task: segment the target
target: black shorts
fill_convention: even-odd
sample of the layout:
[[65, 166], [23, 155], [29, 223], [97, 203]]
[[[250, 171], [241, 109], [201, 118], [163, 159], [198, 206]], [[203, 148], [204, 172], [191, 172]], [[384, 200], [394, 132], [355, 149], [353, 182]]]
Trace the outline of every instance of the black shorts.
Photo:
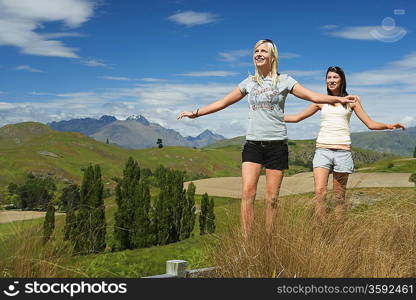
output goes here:
[[242, 158], [242, 162], [252, 162], [257, 163], [263, 165], [267, 169], [283, 170], [288, 169], [288, 146], [286, 140], [270, 141], [253, 141], [247, 140], [243, 147]]

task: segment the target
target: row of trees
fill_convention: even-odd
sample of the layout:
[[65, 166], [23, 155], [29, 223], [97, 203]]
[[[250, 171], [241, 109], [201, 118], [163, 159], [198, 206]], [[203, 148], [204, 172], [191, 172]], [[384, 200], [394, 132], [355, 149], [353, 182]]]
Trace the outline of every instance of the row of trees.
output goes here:
[[[75, 253], [80, 254], [96, 253], [104, 251], [106, 244], [106, 225], [104, 199], [104, 191], [101, 174], [101, 168], [97, 165], [94, 166], [90, 165], [84, 172], [82, 184], [79, 191], [76, 186], [68, 187], [67, 191], [61, 195], [66, 195], [66, 207], [67, 211], [64, 229], [64, 240], [68, 240], [72, 243]], [[45, 232], [44, 236], [48, 236]], [[78, 198], [79, 202], [77, 203]]]
[[[116, 249], [120, 250], [147, 247], [154, 245], [163, 245], [176, 242], [190, 237], [194, 228], [196, 216], [195, 199], [195, 185], [191, 182], [186, 191], [183, 187], [185, 172], [168, 169], [161, 166], [155, 170], [154, 179], [155, 184], [159, 189], [159, 193], [152, 203], [151, 199], [149, 183], [148, 177], [142, 176], [138, 162], [130, 157], [127, 162], [123, 171], [123, 178], [119, 179], [116, 189], [116, 201], [118, 209], [115, 215], [115, 224], [114, 235], [117, 242]], [[213, 216], [213, 209], [214, 203], [212, 199], [210, 206]], [[208, 232], [214, 232], [215, 226], [210, 225], [213, 230]], [[204, 229], [201, 234], [205, 233], [205, 224]], [[207, 218], [204, 212], [204, 220]]]
[[[186, 191], [183, 187], [185, 172], [168, 169], [161, 166], [156, 170], [153, 178], [147, 169], [141, 170], [137, 161], [130, 157], [126, 163], [122, 178], [112, 178], [118, 183], [115, 190], [117, 209], [115, 216], [114, 235], [115, 243], [112, 248], [116, 250], [132, 249], [172, 243], [188, 238], [192, 235], [196, 219], [195, 196], [195, 185], [191, 182]], [[68, 186], [63, 189], [60, 199], [60, 209], [67, 211], [64, 229], [64, 239], [70, 241], [73, 245], [75, 252], [79, 254], [96, 253], [104, 250], [106, 246], [105, 238], [106, 230], [105, 210], [103, 196], [103, 186], [100, 167], [96, 165], [85, 169], [81, 188], [74, 184]], [[214, 200], [204, 193], [201, 203], [201, 211], [199, 216], [200, 228], [200, 234], [213, 233], [215, 229]], [[54, 207], [51, 202], [48, 208], [44, 223], [44, 242], [49, 239], [54, 229]], [[150, 182], [154, 182], [160, 191], [153, 201], [150, 192]]]

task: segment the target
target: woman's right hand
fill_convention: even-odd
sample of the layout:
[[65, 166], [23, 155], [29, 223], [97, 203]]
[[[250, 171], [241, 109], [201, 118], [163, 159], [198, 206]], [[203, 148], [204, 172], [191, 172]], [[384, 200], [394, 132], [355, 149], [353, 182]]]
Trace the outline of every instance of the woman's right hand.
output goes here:
[[193, 119], [197, 117], [196, 113], [188, 111], [184, 111], [182, 112], [178, 115], [177, 120], [179, 120], [185, 117], [187, 117], [191, 119]]
[[359, 96], [353, 95], [347, 95], [349, 96], [341, 97], [339, 99], [341, 104], [351, 103], [355, 103], [360, 101], [360, 100]]

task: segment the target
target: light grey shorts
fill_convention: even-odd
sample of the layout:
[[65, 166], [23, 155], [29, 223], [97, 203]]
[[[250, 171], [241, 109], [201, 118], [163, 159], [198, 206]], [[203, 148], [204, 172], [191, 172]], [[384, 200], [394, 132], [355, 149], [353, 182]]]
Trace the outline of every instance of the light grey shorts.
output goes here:
[[321, 167], [322, 168], [326, 168], [332, 171], [340, 173], [353, 173], [354, 166], [352, 158], [352, 153], [348, 150], [329, 149], [323, 148], [316, 148], [316, 149], [313, 161], [313, 168]]

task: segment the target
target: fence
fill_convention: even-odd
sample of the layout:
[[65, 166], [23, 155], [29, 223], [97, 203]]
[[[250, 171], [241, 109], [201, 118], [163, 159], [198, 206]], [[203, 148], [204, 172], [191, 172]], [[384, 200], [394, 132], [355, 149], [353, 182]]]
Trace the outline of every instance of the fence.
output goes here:
[[187, 261], [183, 260], [170, 260], [166, 262], [166, 273], [158, 275], [142, 277], [143, 278], [193, 278], [202, 277], [206, 276], [214, 271], [216, 267], [203, 268], [199, 269], [187, 270]]

